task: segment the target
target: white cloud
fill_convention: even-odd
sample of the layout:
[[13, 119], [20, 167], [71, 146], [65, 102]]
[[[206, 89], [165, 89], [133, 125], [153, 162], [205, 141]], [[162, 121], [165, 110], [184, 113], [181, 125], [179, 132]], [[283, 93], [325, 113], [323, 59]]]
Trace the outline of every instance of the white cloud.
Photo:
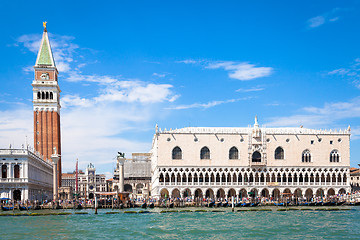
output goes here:
[[233, 99], [218, 101], [213, 101], [206, 103], [197, 103], [186, 105], [181, 105], [173, 107], [167, 108], [168, 109], [179, 110], [184, 109], [197, 108], [201, 108], [205, 109], [219, 105], [228, 103], [232, 103], [243, 100], [247, 100], [251, 98], [249, 97], [247, 98], [243, 98]]
[[307, 24], [308, 28], [316, 28], [330, 22], [335, 22], [339, 20], [339, 16], [336, 16], [340, 10], [347, 10], [345, 9], [335, 8], [330, 11], [318, 16], [311, 18], [307, 20]]
[[270, 67], [256, 67], [255, 65], [244, 62], [221, 61], [220, 62], [216, 62], [210, 63], [206, 66], [206, 68], [213, 69], [223, 68], [225, 70], [229, 71], [229, 77], [235, 79], [244, 81], [262, 77], [268, 76], [272, 73], [273, 69]]
[[360, 58], [358, 58], [354, 60], [354, 61], [349, 67], [345, 68], [341, 68], [333, 70], [327, 73], [330, 75], [337, 75], [348, 79], [358, 88], [360, 88]]
[[319, 16], [312, 18], [308, 20], [309, 27], [313, 28], [318, 27], [324, 24], [325, 22], [325, 17], [323, 16]]
[[266, 124], [269, 126], [281, 126], [285, 127], [290, 126], [298, 126], [303, 125], [307, 127], [327, 127], [332, 126], [337, 123], [344, 120], [354, 118], [360, 118], [360, 97], [359, 97], [347, 102], [326, 103], [323, 107], [306, 107], [300, 110], [303, 113], [289, 116], [285, 117], [278, 117], [270, 118], [270, 121]]
[[8, 148], [11, 143], [13, 148], [20, 148], [23, 143], [25, 147], [25, 140], [27, 135], [27, 143], [32, 145], [33, 141], [33, 113], [31, 107], [27, 107], [21, 106], [23, 107], [13, 110], [0, 111], [0, 148]]
[[166, 75], [164, 72], [163, 74], [157, 73], [153, 73], [152, 76], [155, 76], [160, 78], [164, 78]]
[[262, 91], [266, 88], [257, 87], [252, 88], [246, 89], [240, 88], [242, 89], [237, 89], [236, 92], [253, 92]]
[[192, 59], [185, 59], [187, 60], [175, 61], [178, 63], [193, 64], [195, 64], [199, 62], [200, 61], [196, 61]]

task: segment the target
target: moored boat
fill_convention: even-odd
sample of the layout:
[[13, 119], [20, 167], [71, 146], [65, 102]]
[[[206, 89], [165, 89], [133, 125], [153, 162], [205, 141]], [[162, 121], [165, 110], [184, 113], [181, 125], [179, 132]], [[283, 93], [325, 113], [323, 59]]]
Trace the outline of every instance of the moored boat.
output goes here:
[[4, 211], [8, 211], [13, 210], [13, 207], [7, 207], [1, 206], [2, 210]]

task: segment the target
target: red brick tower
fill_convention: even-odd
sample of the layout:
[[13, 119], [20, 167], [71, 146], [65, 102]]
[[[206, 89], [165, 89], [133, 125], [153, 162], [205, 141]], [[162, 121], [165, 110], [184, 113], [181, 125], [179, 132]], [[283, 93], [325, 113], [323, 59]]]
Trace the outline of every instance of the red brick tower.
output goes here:
[[[51, 156], [54, 152], [54, 147], [56, 147], [57, 153], [61, 155], [60, 119], [60, 93], [61, 91], [58, 84], [58, 71], [55, 65], [46, 27], [46, 21], [44, 24], [44, 30], [35, 66], [34, 65], [35, 73], [35, 78], [32, 84], [33, 88], [34, 125], [34, 144], [35, 150], [41, 154], [43, 158], [51, 161]], [[61, 158], [59, 159], [57, 173], [58, 171], [58, 186], [61, 186]]]

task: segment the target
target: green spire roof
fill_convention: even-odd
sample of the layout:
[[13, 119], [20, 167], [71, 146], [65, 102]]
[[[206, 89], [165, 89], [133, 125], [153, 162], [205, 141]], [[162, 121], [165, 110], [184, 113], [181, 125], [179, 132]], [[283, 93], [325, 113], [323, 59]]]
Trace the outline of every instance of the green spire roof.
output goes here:
[[44, 66], [55, 67], [55, 63], [53, 57], [51, 48], [50, 43], [48, 37], [47, 31], [44, 31], [38, 55], [35, 66]]

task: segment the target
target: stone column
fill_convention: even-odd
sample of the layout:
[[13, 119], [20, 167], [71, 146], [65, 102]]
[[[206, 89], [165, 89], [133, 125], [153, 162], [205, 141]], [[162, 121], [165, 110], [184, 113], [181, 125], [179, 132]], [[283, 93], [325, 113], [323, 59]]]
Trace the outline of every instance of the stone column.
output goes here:
[[53, 200], [56, 201], [58, 200], [58, 173], [57, 168], [58, 162], [60, 158], [60, 156], [56, 151], [56, 146], [54, 149], [54, 154], [51, 155], [51, 158], [53, 162]]
[[119, 166], [119, 191], [120, 193], [124, 192], [124, 164], [125, 160], [123, 158], [119, 158], [118, 156]]

